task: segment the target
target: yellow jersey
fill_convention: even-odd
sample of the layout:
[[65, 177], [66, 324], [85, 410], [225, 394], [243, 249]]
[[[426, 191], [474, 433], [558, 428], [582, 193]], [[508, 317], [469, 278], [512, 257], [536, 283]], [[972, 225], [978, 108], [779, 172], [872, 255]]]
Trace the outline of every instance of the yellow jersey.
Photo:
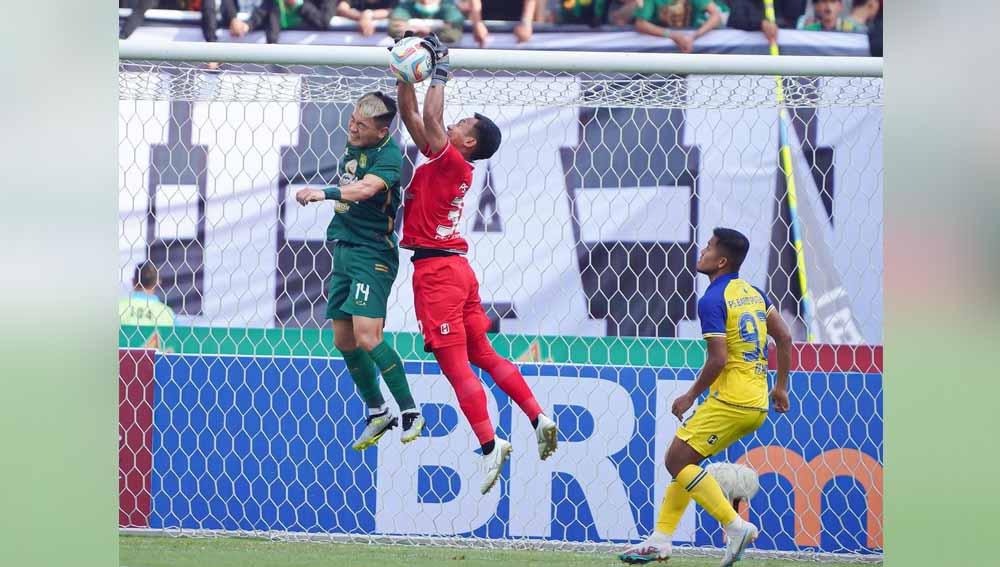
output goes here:
[[704, 338], [721, 337], [726, 338], [728, 350], [727, 362], [720, 375], [710, 388], [709, 395], [725, 403], [742, 408], [768, 410], [767, 359], [767, 315], [774, 307], [763, 292], [740, 278], [738, 274], [730, 273], [719, 277], [711, 283], [698, 304], [698, 312]]

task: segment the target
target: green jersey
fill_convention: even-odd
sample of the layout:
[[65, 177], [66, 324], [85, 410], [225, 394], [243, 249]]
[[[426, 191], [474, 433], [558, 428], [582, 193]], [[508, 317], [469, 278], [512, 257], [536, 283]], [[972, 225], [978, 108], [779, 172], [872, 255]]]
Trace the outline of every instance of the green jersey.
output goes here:
[[641, 6], [636, 9], [635, 15], [637, 19], [641, 19], [666, 28], [691, 28], [691, 6], [687, 0], [644, 0]]
[[721, 13], [724, 21], [726, 20], [726, 15], [730, 13], [730, 9], [726, 2], [719, 0], [692, 0], [692, 28], [698, 28], [708, 20], [709, 16], [707, 9], [710, 4], [714, 3]]
[[[295, 0], [289, 3], [288, 0], [278, 0], [277, 4], [279, 9], [279, 19], [281, 29], [288, 29], [298, 27], [302, 21], [300, 10], [304, 0]], [[204, 0], [208, 2], [213, 0]]]
[[697, 28], [706, 22], [709, 16], [707, 9], [713, 2], [724, 16], [730, 12], [728, 4], [721, 0], [645, 0], [635, 13], [636, 17], [666, 28]]
[[[378, 176], [384, 183], [384, 188], [368, 199], [356, 202], [341, 200], [335, 206], [335, 215], [326, 231], [328, 240], [395, 250], [397, 246], [397, 239], [394, 230], [394, 221], [401, 198], [400, 179], [402, 160], [402, 151], [390, 135], [373, 146], [362, 148], [348, 144], [339, 168], [339, 182], [341, 186], [361, 180], [367, 175]], [[333, 197], [327, 191], [327, 198]]]
[[799, 19], [797, 25], [797, 29], [811, 31], [830, 31], [856, 33], [866, 33], [868, 29], [864, 26], [859, 26], [854, 20], [850, 19], [837, 18], [835, 25], [832, 29], [826, 29], [821, 21], [813, 18], [807, 18], [804, 16]]
[[603, 21], [607, 12], [608, 0], [560, 0], [560, 6], [559, 23], [584, 23], [589, 24]]

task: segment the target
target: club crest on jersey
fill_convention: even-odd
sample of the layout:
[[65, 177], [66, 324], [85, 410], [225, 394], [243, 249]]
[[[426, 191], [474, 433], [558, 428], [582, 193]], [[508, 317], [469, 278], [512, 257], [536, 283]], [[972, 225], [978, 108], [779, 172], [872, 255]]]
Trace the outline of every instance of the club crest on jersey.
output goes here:
[[345, 185], [356, 182], [358, 180], [356, 175], [358, 166], [358, 161], [352, 159], [344, 164], [344, 172], [340, 175], [340, 179], [339, 181], [340, 185]]
[[442, 335], [446, 335], [450, 334], [450, 325], [447, 323], [442, 323], [440, 327], [440, 332]]
[[350, 209], [350, 205], [346, 202], [342, 200], [336, 202], [335, 207], [335, 213], [341, 213], [339, 214], [346, 213]]
[[363, 153], [362, 153], [359, 158], [358, 162], [358, 166], [362, 168], [366, 168], [367, 166], [367, 155]]

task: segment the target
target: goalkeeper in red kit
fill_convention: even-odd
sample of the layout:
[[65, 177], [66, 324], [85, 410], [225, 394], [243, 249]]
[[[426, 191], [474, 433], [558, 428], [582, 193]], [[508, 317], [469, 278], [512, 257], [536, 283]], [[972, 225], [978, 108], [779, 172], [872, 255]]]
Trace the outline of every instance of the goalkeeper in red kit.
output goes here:
[[476, 276], [465, 257], [469, 247], [459, 232], [464, 196], [473, 181], [473, 161], [491, 158], [501, 143], [501, 132], [493, 121], [479, 113], [446, 127], [443, 118], [445, 87], [450, 78], [448, 48], [433, 34], [422, 40], [434, 57], [435, 65], [421, 115], [413, 84], [397, 81], [399, 115], [417, 147], [427, 159], [416, 168], [404, 196], [402, 247], [412, 250], [414, 303], [426, 350], [432, 352], [456, 394], [461, 408], [482, 447], [485, 469], [481, 492], [485, 494], [494, 486], [511, 451], [511, 443], [497, 437], [487, 409], [485, 392], [469, 362], [486, 371], [503, 391], [524, 411], [534, 427], [540, 457], [545, 460], [556, 450], [558, 433], [556, 425], [542, 410], [517, 367], [496, 353], [486, 335], [490, 322], [481, 304]]

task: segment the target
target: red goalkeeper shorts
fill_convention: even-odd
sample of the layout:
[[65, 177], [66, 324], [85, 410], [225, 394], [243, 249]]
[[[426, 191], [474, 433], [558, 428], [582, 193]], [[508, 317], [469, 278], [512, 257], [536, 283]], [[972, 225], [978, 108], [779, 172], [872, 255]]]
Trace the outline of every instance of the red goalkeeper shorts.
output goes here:
[[425, 351], [430, 352], [439, 348], [466, 344], [467, 337], [485, 333], [490, 328], [490, 321], [481, 304], [478, 281], [466, 258], [459, 255], [423, 258], [414, 262], [413, 287], [416, 316], [424, 339]]

